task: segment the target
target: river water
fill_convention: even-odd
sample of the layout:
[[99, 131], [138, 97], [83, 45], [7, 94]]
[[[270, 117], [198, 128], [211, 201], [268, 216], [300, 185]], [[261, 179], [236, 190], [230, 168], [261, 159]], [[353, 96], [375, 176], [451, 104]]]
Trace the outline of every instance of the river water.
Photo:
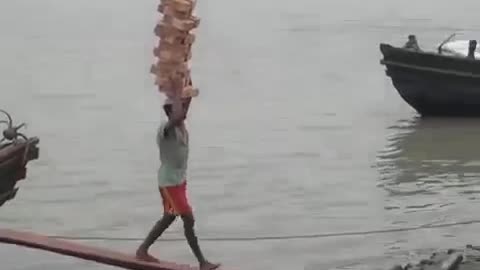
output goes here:
[[[286, 1], [260, 0], [253, 1], [209, 0], [199, 2], [197, 12], [202, 19], [192, 61], [194, 83], [201, 88], [201, 96], [194, 100], [189, 121], [192, 149], [189, 175], [190, 197], [197, 215], [197, 228], [200, 238], [249, 238], [275, 236], [318, 235], [314, 238], [253, 241], [202, 241], [205, 252], [212, 260], [222, 262], [226, 269], [377, 269], [426, 254], [429, 250], [441, 247], [458, 247], [473, 242], [480, 224], [366, 234], [362, 232], [479, 220], [480, 170], [480, 120], [422, 119], [399, 97], [380, 64], [379, 42], [403, 45], [408, 34], [416, 33], [421, 46], [431, 48], [453, 32], [465, 33], [464, 38], [478, 38], [478, 1], [423, 0], [409, 6], [400, 1], [308, 0]], [[0, 226], [33, 231], [50, 235], [142, 238], [161, 212], [155, 177], [159, 159], [153, 136], [162, 116], [160, 105], [163, 97], [155, 91], [149, 71], [155, 39], [152, 30], [157, 18], [156, 1], [101, 0], [93, 1], [52, 0], [16, 0], [3, 3], [0, 9], [0, 107], [12, 113], [16, 121], [28, 123], [26, 134], [41, 137], [41, 158], [29, 166], [29, 175], [16, 199], [1, 209]], [[113, 268], [41, 252], [8, 246], [0, 246], [1, 269], [30, 270], [88, 270]], [[158, 243], [152, 252], [166, 260], [195, 263], [184, 241]], [[85, 243], [133, 252], [138, 241], [91, 241]], [[165, 238], [182, 238], [182, 224], [177, 224], [166, 233]], [[360, 232], [352, 235], [328, 235], [346, 232]]]

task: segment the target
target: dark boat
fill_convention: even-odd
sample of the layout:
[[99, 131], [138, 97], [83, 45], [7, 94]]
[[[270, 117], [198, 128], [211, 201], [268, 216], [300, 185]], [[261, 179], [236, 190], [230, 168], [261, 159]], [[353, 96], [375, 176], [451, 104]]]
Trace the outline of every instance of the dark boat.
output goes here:
[[[463, 47], [463, 53], [453, 52], [442, 48], [449, 42], [445, 41], [438, 48], [438, 52], [429, 52], [403, 47], [396, 47], [383, 43], [379, 45], [383, 58], [380, 63], [386, 66], [386, 73], [391, 79], [394, 86], [402, 98], [422, 116], [452, 116], [475, 117], [480, 116], [480, 61], [474, 59], [479, 56], [475, 44], [472, 49], [472, 41], [460, 41]], [[468, 58], [467, 54], [474, 56]]]
[[25, 125], [23, 124], [14, 127], [12, 118], [7, 112], [0, 110], [1, 113], [5, 114], [6, 120], [0, 120], [0, 124], [4, 124], [5, 128], [2, 133], [3, 137], [0, 137], [0, 206], [2, 206], [8, 201], [12, 199], [16, 196], [18, 189], [16, 186], [17, 182], [26, 178], [26, 167], [29, 161], [38, 159], [39, 155], [39, 148], [37, 147], [39, 140], [37, 137], [29, 138], [18, 131]]

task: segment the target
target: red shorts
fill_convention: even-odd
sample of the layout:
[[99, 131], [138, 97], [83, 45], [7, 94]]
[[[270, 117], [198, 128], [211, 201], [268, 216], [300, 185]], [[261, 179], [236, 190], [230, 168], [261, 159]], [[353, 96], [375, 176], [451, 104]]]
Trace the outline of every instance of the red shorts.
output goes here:
[[187, 183], [185, 180], [183, 183], [177, 186], [163, 187], [159, 188], [164, 208], [164, 213], [166, 213], [178, 216], [179, 215], [184, 215], [192, 213], [192, 209], [188, 201], [187, 194]]

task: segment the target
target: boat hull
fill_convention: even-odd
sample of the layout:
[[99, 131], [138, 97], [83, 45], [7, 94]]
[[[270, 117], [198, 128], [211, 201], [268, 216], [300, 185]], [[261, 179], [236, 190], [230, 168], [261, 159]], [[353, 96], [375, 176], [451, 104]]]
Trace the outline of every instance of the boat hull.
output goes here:
[[431, 53], [421, 53], [393, 47], [382, 43], [381, 48], [384, 58], [381, 63], [387, 67], [386, 73], [391, 79], [393, 85], [401, 97], [422, 116], [475, 117], [480, 117], [480, 66], [479, 61], [435, 54]]
[[15, 144], [0, 144], [0, 207], [4, 205], [8, 201], [15, 198], [18, 188], [16, 188], [16, 183], [21, 180], [25, 179], [27, 175], [27, 164], [32, 160], [38, 159], [39, 155], [39, 149], [37, 145], [39, 142], [38, 138], [32, 138], [26, 141], [19, 142]]
[[15, 125], [9, 113], [0, 109], [0, 113], [6, 116], [6, 120], [0, 119], [0, 124], [5, 125], [5, 129], [1, 130], [0, 141], [0, 207], [4, 205], [7, 201], [14, 199], [18, 191], [17, 182], [27, 177], [27, 164], [31, 161], [39, 158], [39, 149], [38, 147], [39, 139], [35, 137], [29, 138], [18, 131], [25, 125]]

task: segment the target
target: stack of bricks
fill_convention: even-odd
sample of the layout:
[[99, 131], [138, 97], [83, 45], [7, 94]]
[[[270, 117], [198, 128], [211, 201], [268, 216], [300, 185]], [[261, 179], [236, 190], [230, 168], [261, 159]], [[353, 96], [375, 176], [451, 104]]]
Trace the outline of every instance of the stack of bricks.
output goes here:
[[156, 58], [156, 63], [152, 65], [151, 72], [156, 76], [155, 81], [159, 91], [163, 93], [169, 98], [180, 95], [182, 97], [193, 97], [197, 96], [199, 91], [192, 84], [189, 62], [192, 56], [191, 50], [196, 36], [190, 32], [199, 26], [199, 18], [193, 15], [194, 9], [196, 4], [196, 0], [162, 0], [157, 9], [163, 16], [156, 26], [154, 31], [156, 36], [160, 38], [157, 46], [154, 50], [154, 54]]

